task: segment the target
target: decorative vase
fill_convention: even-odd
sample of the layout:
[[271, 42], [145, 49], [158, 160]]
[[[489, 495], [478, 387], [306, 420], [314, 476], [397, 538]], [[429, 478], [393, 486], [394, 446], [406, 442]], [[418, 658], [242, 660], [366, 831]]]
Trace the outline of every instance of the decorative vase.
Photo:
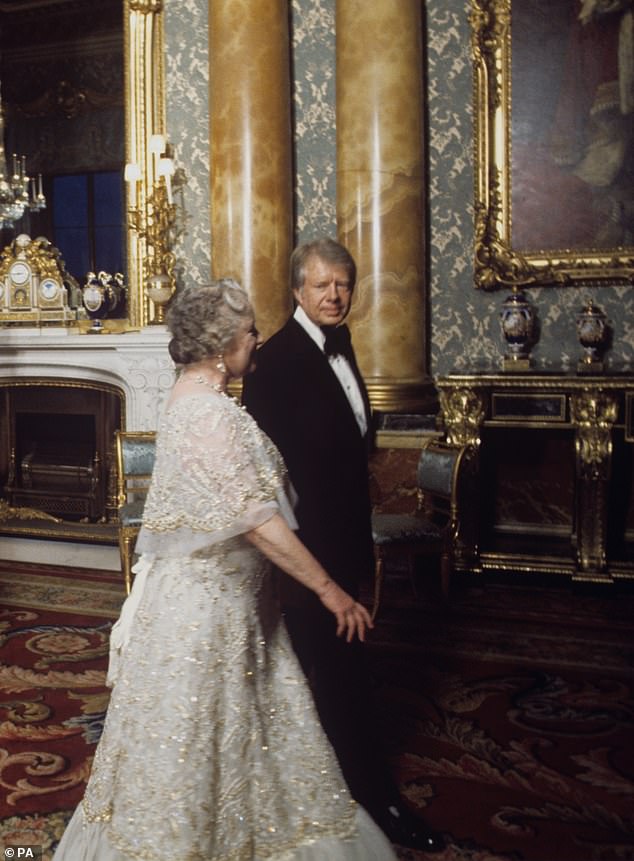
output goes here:
[[584, 354], [578, 363], [577, 368], [578, 372], [585, 373], [601, 372], [604, 368], [601, 354], [605, 343], [608, 329], [606, 314], [589, 299], [586, 304], [576, 318], [576, 328], [579, 341], [584, 350]]
[[171, 298], [174, 290], [171, 277], [165, 273], [159, 273], [149, 277], [147, 281], [147, 294], [153, 303], [155, 310], [155, 316], [151, 323], [156, 324], [164, 324], [165, 320], [165, 309]]
[[98, 274], [91, 272], [87, 273], [85, 285], [82, 290], [82, 302], [89, 316], [93, 322], [88, 332], [92, 334], [98, 334], [104, 332], [103, 319], [116, 310], [123, 297], [124, 288], [122, 275], [117, 272], [114, 276], [101, 270]]
[[507, 344], [507, 351], [503, 360], [503, 370], [508, 371], [524, 371], [530, 369], [530, 348], [532, 344], [535, 322], [535, 315], [533, 307], [521, 290], [514, 288], [512, 293], [503, 302], [500, 318], [503, 336]]

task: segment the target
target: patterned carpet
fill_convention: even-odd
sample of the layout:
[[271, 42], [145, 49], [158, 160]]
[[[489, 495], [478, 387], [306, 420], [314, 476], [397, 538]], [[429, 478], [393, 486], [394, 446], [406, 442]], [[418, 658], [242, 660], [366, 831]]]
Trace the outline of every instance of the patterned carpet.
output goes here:
[[115, 620], [118, 616], [123, 598], [123, 582], [121, 576], [108, 572], [58, 566], [48, 568], [28, 563], [11, 563], [0, 561], [0, 599], [2, 607], [18, 607], [74, 613], [79, 612], [84, 616], [96, 616]]
[[[380, 718], [392, 765], [408, 804], [448, 838], [444, 852], [433, 856], [402, 849], [398, 852], [403, 861], [618, 861], [634, 858], [634, 675], [633, 671], [634, 595], [627, 592], [577, 593], [570, 587], [469, 582], [457, 585], [447, 610], [431, 594], [415, 602], [398, 578], [388, 583], [387, 598], [370, 646]], [[108, 633], [124, 595], [119, 578], [104, 573], [0, 563], [0, 847], [19, 845], [41, 846], [47, 860], [83, 790], [107, 703], [105, 680]]]
[[[565, 585], [474, 584], [473, 578], [455, 590], [448, 610], [431, 598], [413, 603], [404, 591], [383, 613], [372, 650], [378, 698], [395, 770], [405, 797], [449, 842], [441, 861], [614, 861], [634, 858], [634, 594], [610, 592], [580, 593]], [[423, 853], [403, 853], [402, 858], [424, 859]]]
[[29, 564], [0, 562], [0, 788], [0, 848], [18, 846], [41, 847], [43, 861], [49, 860], [71, 814], [83, 794], [97, 740], [101, 732], [108, 698], [105, 682], [109, 636], [112, 620], [116, 619], [124, 596], [121, 578], [99, 572], [60, 567], [47, 569]]

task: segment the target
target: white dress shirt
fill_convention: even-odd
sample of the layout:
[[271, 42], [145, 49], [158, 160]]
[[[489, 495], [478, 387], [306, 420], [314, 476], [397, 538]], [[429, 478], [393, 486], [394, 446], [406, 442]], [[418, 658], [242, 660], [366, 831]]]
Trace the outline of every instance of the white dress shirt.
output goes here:
[[[347, 359], [341, 353], [334, 356], [329, 356], [328, 360], [346, 395], [362, 435], [367, 433], [367, 420], [364, 402], [357, 380]], [[322, 352], [324, 351], [325, 336], [321, 328], [310, 319], [301, 306], [298, 305], [294, 313], [294, 318], [314, 341]]]

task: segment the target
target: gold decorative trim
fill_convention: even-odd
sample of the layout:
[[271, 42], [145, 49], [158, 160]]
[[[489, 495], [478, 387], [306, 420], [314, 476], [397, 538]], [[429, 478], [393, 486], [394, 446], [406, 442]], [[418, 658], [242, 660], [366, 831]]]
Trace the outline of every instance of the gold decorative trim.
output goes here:
[[118, 533], [116, 524], [107, 523], [101, 524], [90, 524], [83, 528], [84, 524], [77, 524], [73, 522], [62, 520], [59, 524], [55, 523], [47, 527], [36, 523], [21, 526], [15, 523], [4, 522], [0, 521], [0, 535], [53, 540], [63, 540], [112, 546], [118, 546]]
[[480, 552], [480, 571], [506, 571], [521, 574], [533, 575], [537, 574], [572, 575], [575, 569], [573, 558], [546, 556], [536, 556], [528, 554], [517, 555], [491, 552]]
[[69, 378], [25, 377], [15, 379], [3, 378], [0, 371], [0, 391], [4, 388], [31, 387], [41, 386], [58, 387], [79, 388], [102, 391], [116, 396], [120, 402], [122, 427], [126, 425], [126, 402], [125, 393], [123, 389], [113, 384], [96, 381], [86, 381]]
[[618, 418], [618, 404], [616, 398], [608, 396], [602, 391], [588, 389], [571, 395], [570, 404], [572, 421], [577, 428], [577, 437], [576, 442], [579, 470], [581, 474], [587, 474], [594, 479], [606, 479], [612, 452], [612, 427]]
[[431, 379], [427, 385], [423, 383], [379, 383], [366, 380], [366, 385], [371, 404], [373, 410], [388, 413], [402, 413], [406, 412], [417, 413], [425, 412], [436, 413], [437, 400]]
[[511, 114], [512, 104], [511, 81], [511, 31], [512, 11], [511, 0], [471, 0], [471, 46], [473, 59], [475, 156], [476, 169], [475, 186], [475, 262], [474, 275], [476, 287], [484, 289], [529, 285], [538, 286], [558, 286], [574, 284], [597, 285], [604, 283], [634, 283], [634, 248], [627, 247], [607, 250], [581, 249], [545, 250], [537, 252], [522, 251], [511, 247]]
[[501, 390], [507, 389], [520, 390], [526, 389], [541, 392], [555, 392], [564, 389], [571, 392], [587, 390], [593, 386], [598, 387], [606, 391], [614, 390], [621, 391], [624, 387], [631, 388], [634, 375], [574, 375], [570, 374], [552, 375], [533, 372], [525, 375], [506, 375], [502, 373], [487, 373], [477, 374], [457, 373], [439, 377], [436, 382], [437, 386], [449, 389], [459, 387], [465, 387], [477, 389], [487, 388], [493, 386]]
[[562, 558], [558, 560], [526, 555], [519, 557], [502, 554], [484, 553], [481, 556], [481, 565], [474, 573], [483, 573], [487, 571], [498, 572], [509, 572], [520, 576], [541, 574], [550, 575], [563, 575], [575, 582], [606, 584], [612, 583], [614, 579], [632, 580], [631, 573], [625, 572], [611, 566], [609, 571], [595, 572], [579, 571], [572, 562]]
[[380, 449], [422, 449], [429, 439], [438, 439], [443, 435], [439, 432], [431, 430], [408, 431], [390, 430], [379, 430], [376, 435], [376, 446]]
[[[164, 84], [163, 35], [163, 0], [124, 0], [124, 40], [126, 107], [126, 162], [138, 165], [141, 172], [140, 182], [127, 183], [126, 211], [145, 211], [156, 180], [154, 161], [149, 149], [150, 137], [156, 134], [166, 135]], [[148, 255], [147, 238], [135, 230], [129, 217], [127, 221], [128, 299], [128, 321], [130, 328], [139, 328], [149, 323], [150, 311], [144, 287], [144, 273], [143, 262]]]
[[627, 443], [634, 443], [634, 392], [627, 392], [625, 395], [625, 419], [624, 438]]
[[481, 441], [480, 434], [485, 415], [484, 396], [465, 385], [448, 388], [439, 388], [439, 395], [442, 419], [445, 428], [447, 441], [455, 445], [464, 445], [479, 446]]

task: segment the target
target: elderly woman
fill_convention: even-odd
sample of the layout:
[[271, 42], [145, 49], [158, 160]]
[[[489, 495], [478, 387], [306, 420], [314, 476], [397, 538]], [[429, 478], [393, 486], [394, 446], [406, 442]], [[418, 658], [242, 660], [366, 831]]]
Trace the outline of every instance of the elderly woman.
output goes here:
[[140, 555], [134, 585], [112, 634], [109, 678], [114, 690], [84, 799], [74, 814], [55, 855], [55, 861], [120, 861], [124, 859], [256, 861], [391, 861], [395, 856], [385, 836], [349, 795], [334, 754], [318, 722], [311, 696], [289, 641], [274, 593], [271, 563], [313, 590], [330, 612], [340, 636], [363, 638], [370, 621], [367, 611], [337, 585], [294, 535], [295, 520], [287, 496], [284, 465], [275, 447], [227, 391], [228, 383], [252, 369], [259, 337], [246, 293], [232, 280], [222, 280], [209, 286], [185, 289], [176, 296], [169, 313], [170, 353], [180, 369], [158, 431], [156, 463], [137, 547]]

